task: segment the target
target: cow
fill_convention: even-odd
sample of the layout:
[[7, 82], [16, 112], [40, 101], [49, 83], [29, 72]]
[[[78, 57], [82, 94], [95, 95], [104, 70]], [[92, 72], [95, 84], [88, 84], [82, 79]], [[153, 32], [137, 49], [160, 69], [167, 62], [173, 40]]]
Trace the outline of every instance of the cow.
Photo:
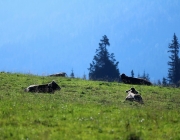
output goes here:
[[55, 91], [56, 90], [60, 90], [61, 89], [59, 85], [54, 81], [51, 82], [47, 84], [39, 85], [31, 85], [25, 89], [26, 92], [30, 92], [45, 93], [52, 93], [52, 95]]
[[143, 100], [141, 96], [138, 92], [139, 91], [134, 90], [136, 89], [132, 87], [131, 89], [126, 91], [126, 93], [129, 95], [127, 95], [125, 100], [134, 101], [138, 102], [142, 104], [143, 104]]
[[126, 84], [130, 84], [141, 85], [152, 85], [152, 83], [144, 79], [140, 78], [129, 77], [124, 74], [122, 74], [121, 77], [122, 81]]
[[64, 72], [60, 72], [62, 73], [58, 73], [50, 75], [48, 76], [54, 77], [52, 76], [57, 77], [66, 77], [68, 75]]

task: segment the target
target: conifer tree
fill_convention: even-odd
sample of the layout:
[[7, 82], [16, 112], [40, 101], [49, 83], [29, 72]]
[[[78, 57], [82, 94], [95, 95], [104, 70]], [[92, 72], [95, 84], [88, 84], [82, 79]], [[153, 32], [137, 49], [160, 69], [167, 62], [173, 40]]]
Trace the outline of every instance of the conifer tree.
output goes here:
[[150, 81], [150, 79], [149, 74], [146, 74], [145, 70], [142, 76], [139, 77], [145, 79], [149, 81]]
[[70, 75], [71, 78], [74, 78], [74, 73], [72, 68], [72, 71]]
[[161, 86], [159, 85], [162, 85], [161, 80], [158, 79], [157, 84], [157, 85]]
[[131, 73], [131, 77], [135, 78], [134, 77], [134, 71], [132, 69]]
[[167, 80], [164, 76], [162, 80], [162, 85], [165, 86], [167, 86]]
[[85, 80], [86, 80], [86, 74], [84, 72], [82, 79]]
[[178, 39], [175, 34], [175, 32], [173, 38], [171, 45], [170, 43], [169, 46], [169, 51], [167, 51], [171, 53], [170, 57], [169, 55], [170, 61], [168, 61], [168, 65], [171, 67], [168, 70], [168, 80], [170, 84], [177, 84], [177, 83], [180, 79], [180, 66], [178, 52], [179, 54], [179, 46]]
[[105, 34], [100, 41], [98, 50], [97, 48], [96, 51], [96, 55], [95, 55], [93, 60], [91, 64], [90, 62], [90, 68], [88, 68], [89, 72], [89, 79], [92, 80], [106, 80], [111, 81], [120, 79], [119, 78], [119, 74], [118, 63], [120, 62], [116, 62], [115, 58], [113, 53], [109, 54], [107, 47], [110, 46], [109, 40]]

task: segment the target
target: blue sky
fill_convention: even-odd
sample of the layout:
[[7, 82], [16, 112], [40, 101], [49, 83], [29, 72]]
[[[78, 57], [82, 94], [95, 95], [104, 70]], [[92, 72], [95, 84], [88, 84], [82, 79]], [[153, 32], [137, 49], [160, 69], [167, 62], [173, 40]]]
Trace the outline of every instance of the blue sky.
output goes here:
[[119, 71], [129, 76], [132, 69], [137, 77], [138, 74], [142, 75], [144, 71], [149, 74], [151, 82], [154, 82], [167, 76], [168, 68], [167, 62], [169, 61], [168, 44], [172, 41], [174, 32], [180, 39], [180, 1], [178, 0], [121, 0], [103, 0], [101, 1], [91, 0], [27, 0], [0, 0], [0, 64], [0, 71], [29, 73], [41, 75], [46, 75], [61, 72], [66, 72], [69, 76], [73, 68], [75, 76], [81, 78], [85, 73], [88, 77], [88, 71], [89, 65], [92, 61], [99, 43], [103, 35], [107, 35], [110, 42], [109, 52], [114, 54], [117, 61], [119, 61]]

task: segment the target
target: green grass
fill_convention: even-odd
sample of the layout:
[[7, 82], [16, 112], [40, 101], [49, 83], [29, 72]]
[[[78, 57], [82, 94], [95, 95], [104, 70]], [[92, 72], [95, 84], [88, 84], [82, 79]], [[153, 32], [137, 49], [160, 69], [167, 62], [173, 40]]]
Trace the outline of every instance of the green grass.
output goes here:
[[[90, 139], [97, 140], [124, 140], [128, 139], [143, 140], [153, 140], [151, 139], [164, 140], [168, 139], [176, 140], [180, 139], [180, 89], [178, 88], [152, 86], [130, 85], [114, 82], [91, 81], [87, 81], [79, 79], [75, 79], [58, 77], [47, 77], [16, 73], [0, 73], [0, 139], [35, 140], [54, 140], [59, 139], [76, 140], [86, 140]], [[24, 92], [24, 89], [31, 84], [42, 84], [51, 82], [53, 79], [62, 87], [61, 91], [56, 91], [55, 94], [29, 93]], [[138, 90], [142, 96], [144, 101], [143, 105], [134, 102], [124, 101], [126, 95], [125, 91], [133, 86]]]

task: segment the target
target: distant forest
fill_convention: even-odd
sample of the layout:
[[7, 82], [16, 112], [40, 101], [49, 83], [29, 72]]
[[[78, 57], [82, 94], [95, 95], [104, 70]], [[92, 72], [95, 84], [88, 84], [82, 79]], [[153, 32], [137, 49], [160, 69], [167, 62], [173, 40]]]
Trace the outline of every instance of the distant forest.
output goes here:
[[[96, 50], [92, 63], [90, 63], [90, 67], [88, 68], [89, 72], [89, 79], [92, 80], [111, 81], [120, 81], [120, 72], [118, 68], [119, 61], [118, 63], [115, 58], [114, 53], [109, 53], [108, 48], [109, 46], [110, 48], [110, 43], [108, 38], [105, 34], [100, 40], [99, 46]], [[167, 70], [167, 77], [163, 77], [162, 80], [158, 80], [157, 83], [153, 83], [157, 85], [167, 86], [171, 85], [180, 86], [180, 64], [179, 49], [180, 45], [178, 41], [178, 39], [175, 33], [174, 33], [172, 41], [168, 46], [169, 60], [166, 64], [170, 67]], [[138, 78], [142, 78], [147, 80], [150, 81], [150, 77], [149, 74], [144, 71], [144, 72], [142, 75], [138, 74]], [[134, 77], [134, 72], [135, 71], [131, 70], [131, 77]], [[72, 69], [72, 73], [70, 75], [73, 79], [74, 77], [74, 73]], [[86, 75], [84, 73], [83, 78], [84, 79], [86, 79]]]

